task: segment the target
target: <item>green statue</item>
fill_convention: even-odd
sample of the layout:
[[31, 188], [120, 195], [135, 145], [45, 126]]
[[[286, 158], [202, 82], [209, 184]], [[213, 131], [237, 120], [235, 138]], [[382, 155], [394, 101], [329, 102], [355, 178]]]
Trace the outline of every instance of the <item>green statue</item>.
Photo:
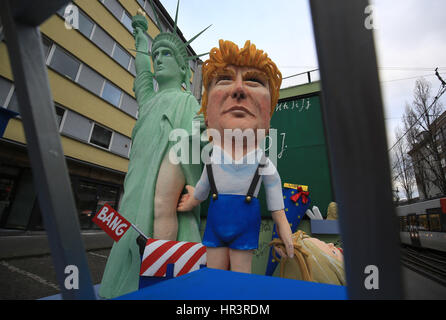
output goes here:
[[[176, 207], [185, 184], [195, 185], [201, 174], [201, 164], [174, 164], [169, 161], [169, 150], [175, 143], [168, 140], [171, 130], [180, 128], [186, 130], [191, 137], [192, 121], [199, 121], [204, 130], [203, 116], [197, 116], [200, 106], [189, 89], [190, 69], [187, 61], [197, 57], [188, 57], [186, 46], [205, 30], [185, 44], [176, 35], [176, 20], [175, 24], [175, 33], [162, 32], [154, 39], [151, 52], [149, 52], [149, 43], [145, 34], [148, 25], [144, 12], [139, 10], [133, 21], [136, 52], [135, 64], [136, 74], [133, 88], [139, 108], [139, 116], [132, 133], [132, 145], [128, 170], [124, 184], [124, 192], [119, 211], [125, 218], [137, 225], [144, 234], [151, 238], [184, 241], [201, 242], [199, 229], [200, 217], [199, 207], [187, 212], [182, 212], [177, 215]], [[114, 244], [107, 262], [99, 292], [100, 297], [113, 298], [137, 290], [138, 286], [140, 265], [140, 254], [136, 240], [139, 234], [132, 229], [128, 231], [120, 241]], [[154, 77], [159, 87], [158, 91], [154, 90]], [[151, 72], [151, 60], [152, 55], [154, 73]], [[182, 90], [181, 85], [186, 83], [186, 90]]]

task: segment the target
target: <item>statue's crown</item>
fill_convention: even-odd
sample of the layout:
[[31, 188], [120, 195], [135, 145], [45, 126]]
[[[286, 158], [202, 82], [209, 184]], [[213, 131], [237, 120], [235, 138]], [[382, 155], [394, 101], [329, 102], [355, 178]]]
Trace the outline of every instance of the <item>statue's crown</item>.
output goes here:
[[[178, 0], [177, 5], [173, 32], [160, 32], [155, 38], [152, 45], [152, 52], [158, 47], [162, 45], [167, 45], [176, 51], [177, 56], [179, 56], [183, 58], [185, 65], [188, 60], [192, 60], [209, 53], [200, 54], [200, 55], [189, 56], [187, 50], [187, 46], [211, 26], [209, 26], [196, 35], [188, 41], [184, 43], [177, 34], [177, 24], [179, 4], [179, 0]], [[146, 13], [142, 10], [138, 8], [137, 15], [133, 19], [132, 26], [142, 28], [142, 30], [147, 31], [148, 27], [147, 19]], [[158, 16], [154, 7], [152, 0], [150, 0], [151, 7], [154, 14], [157, 26], [159, 30], [163, 30], [163, 29], [159, 21]], [[148, 54], [151, 55], [150, 51]]]

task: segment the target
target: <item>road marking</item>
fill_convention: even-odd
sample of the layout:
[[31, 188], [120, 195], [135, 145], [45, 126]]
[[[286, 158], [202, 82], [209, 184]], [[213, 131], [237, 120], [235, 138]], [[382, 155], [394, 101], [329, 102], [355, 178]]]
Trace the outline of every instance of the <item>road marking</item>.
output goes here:
[[35, 280], [42, 284], [46, 285], [59, 291], [59, 287], [55, 284], [51, 282], [44, 279], [37, 275], [24, 270], [18, 268], [10, 264], [5, 261], [0, 261], [0, 264], [12, 271], [28, 277]]
[[88, 252], [89, 254], [103, 258], [107, 259], [108, 257], [104, 255], [99, 254], [92, 252]]

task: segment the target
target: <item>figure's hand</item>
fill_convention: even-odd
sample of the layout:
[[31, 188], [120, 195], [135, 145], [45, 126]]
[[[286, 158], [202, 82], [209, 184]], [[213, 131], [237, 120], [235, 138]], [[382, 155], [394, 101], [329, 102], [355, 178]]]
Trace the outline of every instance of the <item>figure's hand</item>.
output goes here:
[[276, 229], [279, 237], [282, 241], [285, 247], [286, 253], [281, 249], [275, 246], [276, 252], [282, 257], [286, 257], [293, 258], [294, 254], [294, 248], [291, 229], [285, 214], [283, 210], [279, 210], [272, 213], [272, 217], [276, 224]]
[[200, 203], [200, 201], [195, 199], [193, 195], [194, 193], [195, 188], [189, 185], [185, 185], [188, 193], [187, 194], [183, 194], [180, 199], [177, 207], [177, 211], [183, 212], [185, 211], [189, 211], [191, 210]]
[[286, 254], [279, 248], [277, 248], [278, 254], [282, 257], [288, 256], [289, 258], [293, 258], [294, 254], [294, 247], [293, 243], [291, 230], [288, 224], [288, 228], [282, 228], [286, 230], [279, 231], [280, 228], [277, 228], [279, 237], [283, 242], [285, 246], [286, 250]]
[[146, 52], [148, 52], [148, 49], [149, 45], [147, 37], [145, 35], [143, 30], [139, 27], [135, 27], [133, 30], [133, 35], [135, 39], [135, 46], [136, 50]]

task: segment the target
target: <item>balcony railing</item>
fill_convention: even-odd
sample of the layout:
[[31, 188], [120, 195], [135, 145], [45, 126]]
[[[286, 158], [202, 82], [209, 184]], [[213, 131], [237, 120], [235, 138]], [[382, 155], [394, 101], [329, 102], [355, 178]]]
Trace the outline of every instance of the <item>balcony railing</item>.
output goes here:
[[320, 81], [320, 78], [319, 69], [314, 69], [308, 71], [288, 76], [284, 77], [283, 76], [281, 88], [286, 88], [294, 86], [306, 84], [311, 83], [316, 81]]

